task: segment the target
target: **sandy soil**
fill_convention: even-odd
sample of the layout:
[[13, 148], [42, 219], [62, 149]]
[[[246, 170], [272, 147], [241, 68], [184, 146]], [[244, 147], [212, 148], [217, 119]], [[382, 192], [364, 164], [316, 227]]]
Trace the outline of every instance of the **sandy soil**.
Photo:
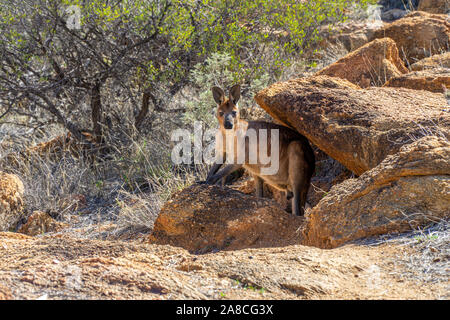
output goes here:
[[150, 244], [143, 242], [86, 240], [57, 235], [31, 237], [15, 233], [0, 233], [0, 298], [5, 299], [449, 299], [449, 282], [427, 283], [408, 279], [396, 261], [405, 255], [405, 250], [412, 250], [396, 244], [384, 244], [377, 246], [358, 245], [354, 244], [328, 250], [298, 245], [294, 246], [226, 251], [201, 255], [193, 255], [181, 248]]

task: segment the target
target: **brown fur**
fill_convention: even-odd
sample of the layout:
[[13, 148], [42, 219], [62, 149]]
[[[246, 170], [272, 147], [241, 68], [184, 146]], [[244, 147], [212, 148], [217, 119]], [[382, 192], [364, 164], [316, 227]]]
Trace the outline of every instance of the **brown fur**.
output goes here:
[[[271, 175], [262, 175], [261, 168], [271, 166], [261, 164], [258, 156], [256, 164], [249, 164], [249, 153], [250, 147], [248, 138], [245, 142], [245, 164], [237, 164], [237, 147], [234, 151], [234, 163], [224, 165], [220, 171], [221, 164], [214, 164], [207, 177], [206, 183], [213, 184], [242, 167], [246, 169], [254, 176], [257, 196], [263, 197], [263, 182], [285, 192], [287, 197], [292, 196], [292, 212], [297, 215], [303, 215], [306, 198], [311, 178], [315, 168], [315, 160], [313, 151], [307, 139], [297, 132], [289, 128], [277, 124], [258, 121], [245, 121], [240, 119], [237, 105], [240, 95], [240, 88], [237, 84], [231, 88], [229, 98], [225, 97], [223, 90], [217, 87], [212, 88], [214, 98], [218, 106], [216, 116], [219, 122], [220, 130], [224, 142], [222, 146], [218, 145], [218, 152], [222, 151], [225, 160], [226, 156], [226, 139], [235, 139], [235, 147], [238, 136], [244, 134], [250, 129], [255, 129], [257, 133], [261, 129], [267, 129], [268, 140], [267, 145], [268, 154], [271, 155], [271, 129], [279, 129], [279, 169], [277, 174]], [[259, 156], [259, 139], [256, 152]]]

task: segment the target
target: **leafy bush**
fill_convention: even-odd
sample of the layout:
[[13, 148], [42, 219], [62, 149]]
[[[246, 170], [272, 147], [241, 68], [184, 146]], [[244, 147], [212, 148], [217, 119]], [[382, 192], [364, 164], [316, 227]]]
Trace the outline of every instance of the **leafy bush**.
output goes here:
[[[185, 122], [190, 124], [194, 121], [201, 121], [205, 123], [207, 127], [215, 127], [217, 123], [215, 116], [216, 107], [213, 100], [211, 88], [214, 84], [228, 90], [235, 82], [235, 80], [230, 65], [232, 59], [231, 55], [224, 53], [213, 53], [210, 57], [206, 59], [205, 63], [196, 65], [191, 73], [193, 82], [197, 88], [197, 94], [192, 96], [192, 100], [186, 103], [187, 110], [184, 115]], [[271, 77], [266, 73], [261, 75], [257, 78], [249, 79], [242, 93], [239, 105], [245, 116], [251, 117], [254, 103], [253, 98], [254, 94], [268, 85]]]
[[[90, 131], [98, 144], [104, 142], [104, 132], [134, 125], [139, 128], [145, 119], [155, 119], [160, 113], [181, 114], [186, 108], [169, 108], [175, 95], [198, 79], [200, 64], [209, 65], [221, 55], [228, 58], [226, 80], [251, 85], [258, 81], [266, 83], [268, 75], [272, 81], [281, 75], [284, 68], [299, 57], [320, 39], [318, 26], [346, 20], [348, 9], [356, 4], [363, 7], [374, 0], [303, 1], [291, 0], [202, 0], [157, 0], [153, 1], [131, 0], [111, 3], [97, 0], [86, 2], [71, 0], [46, 1], [42, 0], [17, 0], [0, 4], [0, 92], [4, 100], [2, 104], [3, 115], [18, 114], [27, 118], [27, 125], [34, 127], [52, 121], [64, 126], [77, 138], [84, 139], [81, 131]], [[74, 18], [69, 6], [80, 9], [80, 23], [71, 25]], [[35, 109], [41, 110], [43, 114], [36, 117]]]

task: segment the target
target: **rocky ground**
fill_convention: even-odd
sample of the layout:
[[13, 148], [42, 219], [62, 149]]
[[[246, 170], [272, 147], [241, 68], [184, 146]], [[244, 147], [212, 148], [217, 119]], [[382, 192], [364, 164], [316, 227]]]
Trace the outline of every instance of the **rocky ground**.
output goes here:
[[449, 299], [448, 282], [429, 283], [404, 277], [405, 271], [399, 262], [415, 250], [403, 245], [386, 243], [376, 246], [352, 244], [329, 250], [299, 245], [270, 248], [249, 249], [194, 255], [181, 248], [137, 242], [81, 240], [63, 236], [52, 236], [32, 237], [14, 233], [0, 233], [0, 298], [7, 299]]
[[[427, 12], [417, 11], [409, 13], [397, 7], [383, 13], [386, 23], [361, 29], [361, 25], [347, 25], [337, 37], [327, 40], [343, 43], [350, 53], [314, 74], [272, 85], [256, 94], [255, 101], [276, 121], [297, 130], [313, 143], [316, 155], [316, 172], [312, 180], [305, 217], [294, 217], [286, 212], [288, 205], [279, 192], [266, 187], [266, 199], [254, 197], [251, 177], [245, 176], [228, 187], [194, 184], [174, 193], [157, 214], [145, 216], [150, 220], [143, 230], [134, 230], [113, 234], [114, 221], [104, 216], [96, 220], [88, 213], [85, 195], [71, 194], [73, 214], [68, 221], [38, 210], [23, 216], [25, 204], [24, 185], [17, 175], [0, 172], [0, 232], [0, 259], [0, 299], [450, 299], [449, 241], [450, 195], [450, 80], [449, 74], [450, 26], [448, 0], [413, 2]], [[62, 153], [76, 149], [68, 136], [50, 141], [13, 157], [5, 156], [3, 161], [14, 167], [18, 158], [41, 152], [57, 157]], [[148, 210], [130, 202], [128, 210]]]

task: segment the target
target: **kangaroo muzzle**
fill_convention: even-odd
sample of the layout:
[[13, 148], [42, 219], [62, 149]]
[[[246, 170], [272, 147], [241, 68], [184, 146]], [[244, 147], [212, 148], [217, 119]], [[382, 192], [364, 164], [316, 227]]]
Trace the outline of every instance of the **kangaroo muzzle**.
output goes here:
[[233, 129], [234, 119], [232, 115], [227, 115], [224, 120], [224, 128], [227, 129]]

